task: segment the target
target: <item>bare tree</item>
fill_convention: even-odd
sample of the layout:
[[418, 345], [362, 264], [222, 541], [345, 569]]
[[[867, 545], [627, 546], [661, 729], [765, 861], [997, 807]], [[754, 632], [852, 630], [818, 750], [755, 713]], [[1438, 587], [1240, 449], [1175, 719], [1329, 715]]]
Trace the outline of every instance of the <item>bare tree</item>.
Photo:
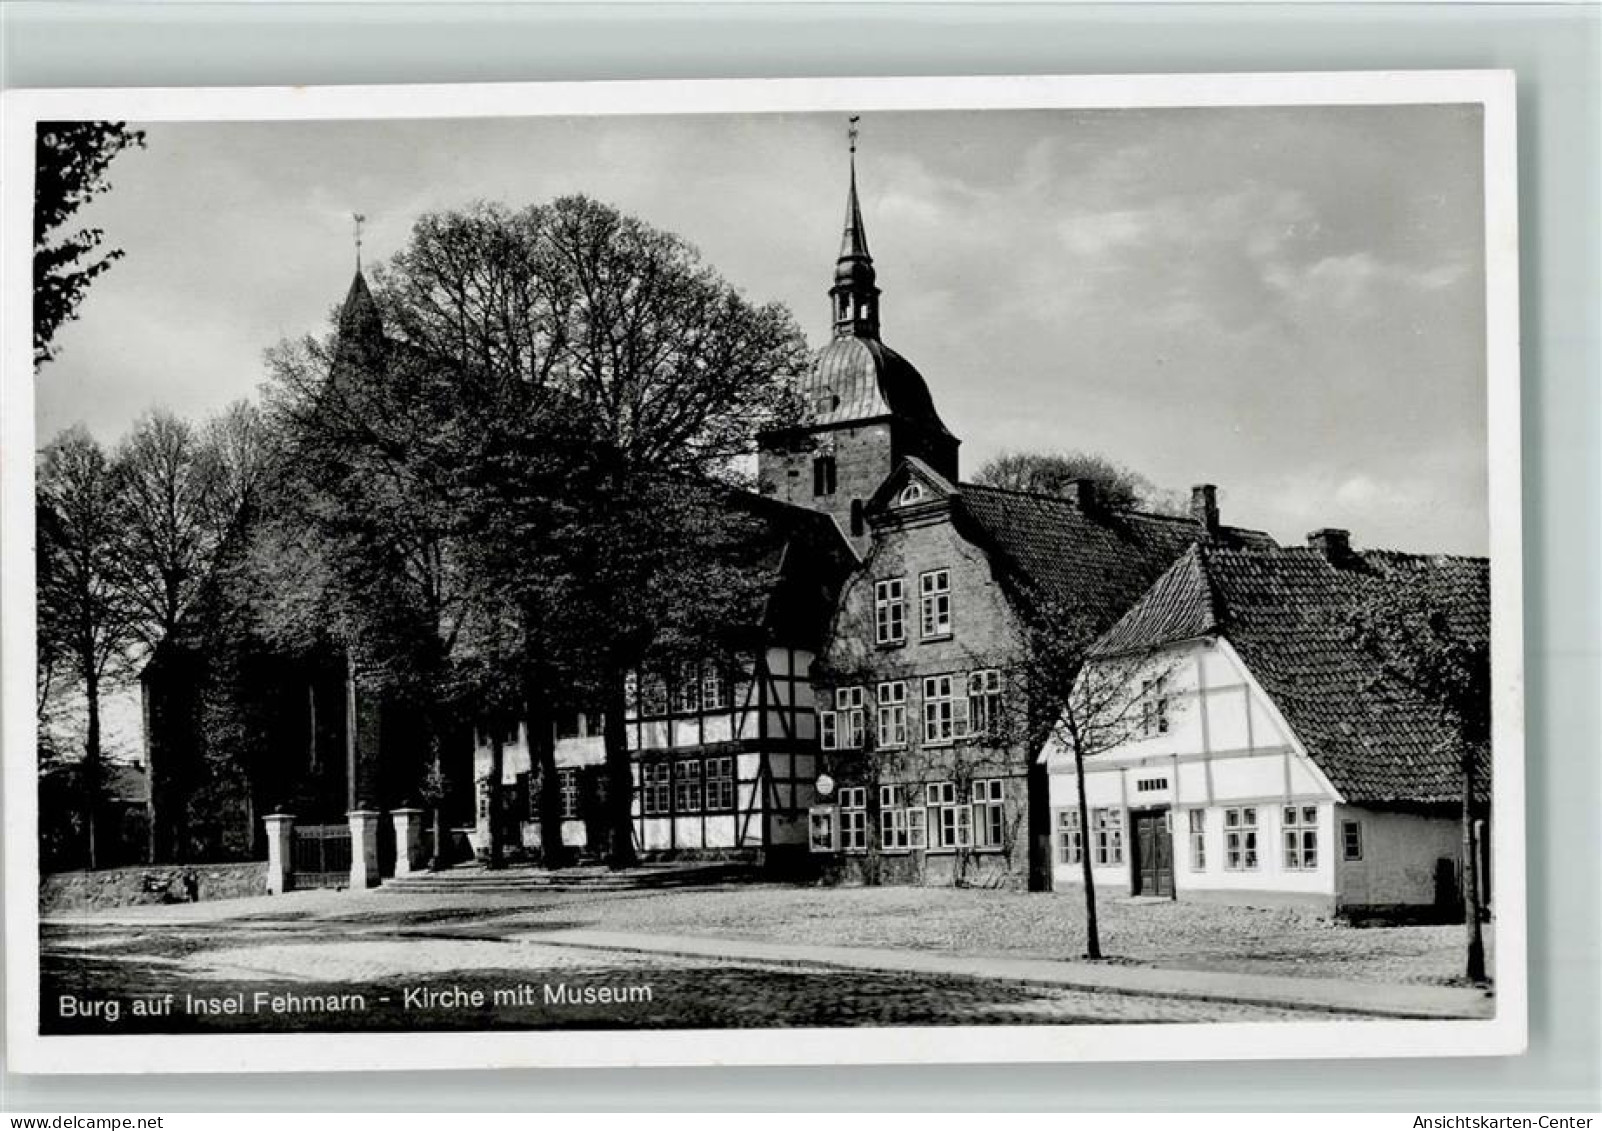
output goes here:
[[103, 774], [101, 699], [105, 682], [122, 666], [135, 635], [136, 616], [117, 574], [120, 546], [119, 486], [109, 458], [81, 425], [62, 433], [42, 452], [37, 485], [38, 626], [44, 654], [64, 658], [85, 699], [87, 725], [82, 762], [88, 862], [92, 869], [99, 864], [98, 817]]

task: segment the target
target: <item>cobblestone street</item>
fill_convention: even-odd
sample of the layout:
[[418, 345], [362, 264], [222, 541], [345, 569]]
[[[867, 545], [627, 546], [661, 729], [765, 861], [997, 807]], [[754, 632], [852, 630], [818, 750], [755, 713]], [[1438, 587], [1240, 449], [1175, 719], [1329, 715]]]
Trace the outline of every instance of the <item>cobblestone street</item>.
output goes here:
[[[461, 1030], [582, 1027], [718, 1027], [1329, 1020], [1329, 1013], [1117, 993], [1094, 993], [1003, 980], [697, 959], [549, 945], [499, 932], [492, 921], [403, 914], [384, 926], [361, 917], [307, 922], [293, 918], [179, 926], [55, 925], [45, 927], [42, 957], [43, 1029], [48, 1033], [243, 1031]], [[337, 1008], [297, 1008], [307, 1001], [339, 1003]]]

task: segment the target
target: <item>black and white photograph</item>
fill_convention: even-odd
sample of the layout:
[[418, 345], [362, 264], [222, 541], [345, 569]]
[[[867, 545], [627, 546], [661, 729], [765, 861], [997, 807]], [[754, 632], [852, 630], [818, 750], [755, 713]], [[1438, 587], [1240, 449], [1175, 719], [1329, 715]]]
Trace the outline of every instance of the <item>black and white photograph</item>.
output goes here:
[[7, 171], [32, 178], [30, 199], [7, 204], [8, 281], [32, 226], [32, 288], [7, 293], [5, 851], [12, 1052], [52, 1072], [173, 1067], [455, 1067], [500, 1064], [1486, 1055], [1523, 1049], [1525, 996], [1516, 274], [1510, 80], [1498, 72], [1179, 79], [892, 80], [86, 93], [8, 103]]

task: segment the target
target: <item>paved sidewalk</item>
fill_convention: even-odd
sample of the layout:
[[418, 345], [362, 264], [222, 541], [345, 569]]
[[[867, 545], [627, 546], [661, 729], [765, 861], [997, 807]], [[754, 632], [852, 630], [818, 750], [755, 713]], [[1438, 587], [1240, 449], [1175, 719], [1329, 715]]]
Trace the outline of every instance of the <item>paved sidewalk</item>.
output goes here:
[[1494, 1011], [1494, 996], [1487, 990], [1443, 986], [1374, 984], [1311, 978], [1170, 969], [1117, 964], [941, 954], [923, 951], [809, 945], [573, 929], [530, 932], [513, 938], [540, 944], [689, 957], [1008, 980], [1098, 992], [1156, 996], [1203, 1001], [1273, 1006], [1404, 1019], [1467, 1019], [1491, 1017]]

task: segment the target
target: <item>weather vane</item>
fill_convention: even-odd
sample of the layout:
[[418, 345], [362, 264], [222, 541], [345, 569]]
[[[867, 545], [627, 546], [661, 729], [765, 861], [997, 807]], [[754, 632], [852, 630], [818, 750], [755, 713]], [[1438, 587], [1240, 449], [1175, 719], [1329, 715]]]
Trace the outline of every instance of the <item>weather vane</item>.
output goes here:
[[354, 239], [356, 254], [356, 264], [359, 271], [361, 267], [362, 237], [362, 231], [366, 218], [363, 213], [353, 213], [354, 229]]
[[857, 141], [859, 131], [858, 124], [860, 120], [860, 115], [852, 115], [849, 119], [848, 136], [849, 140], [850, 152], [854, 157], [856, 151]]

